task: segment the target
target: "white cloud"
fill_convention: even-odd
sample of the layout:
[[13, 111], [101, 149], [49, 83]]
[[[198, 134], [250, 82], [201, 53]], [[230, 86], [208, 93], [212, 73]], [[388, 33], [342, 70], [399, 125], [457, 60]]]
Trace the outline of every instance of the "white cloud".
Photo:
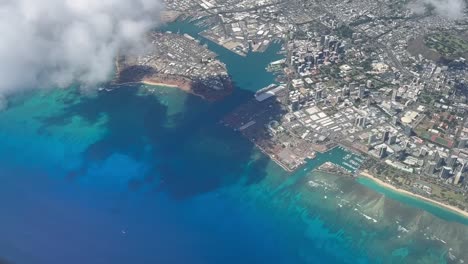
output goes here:
[[112, 76], [114, 69], [114, 59], [119, 52], [126, 52], [139, 46], [143, 43], [143, 34], [157, 24], [161, 5], [159, 0], [0, 0], [0, 94], [9, 94], [19, 89], [31, 89], [43, 87], [65, 87], [76, 82], [86, 85], [92, 85], [107, 81]]
[[458, 19], [462, 18], [465, 10], [466, 6], [465, 0], [418, 0], [408, 5], [414, 12], [419, 13], [424, 13], [426, 9], [426, 6], [432, 7], [436, 14], [452, 19]]

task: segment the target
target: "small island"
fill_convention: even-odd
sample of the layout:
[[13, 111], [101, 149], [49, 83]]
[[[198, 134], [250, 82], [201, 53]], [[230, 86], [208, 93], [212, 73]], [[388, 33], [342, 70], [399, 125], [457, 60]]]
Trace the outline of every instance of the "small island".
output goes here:
[[149, 37], [151, 45], [139, 54], [123, 56], [120, 57], [117, 63], [117, 74], [115, 82], [119, 84], [138, 83], [142, 83], [150, 85], [176, 87], [185, 91], [201, 97], [209, 101], [216, 101], [221, 99], [230, 94], [233, 88], [232, 82], [227, 72], [225, 64], [216, 59], [216, 54], [190, 36], [177, 34], [169, 32], [152, 32]]

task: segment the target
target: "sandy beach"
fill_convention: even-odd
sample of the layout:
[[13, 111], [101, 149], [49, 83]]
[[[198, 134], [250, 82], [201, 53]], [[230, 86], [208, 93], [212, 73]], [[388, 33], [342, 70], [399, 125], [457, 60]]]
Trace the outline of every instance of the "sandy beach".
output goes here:
[[154, 76], [144, 78], [141, 82], [141, 83], [149, 85], [158, 86], [164, 86], [169, 87], [178, 88], [186, 92], [192, 92], [192, 81], [188, 79], [181, 77], [170, 76], [164, 75], [152, 75]]
[[375, 177], [372, 175], [367, 171], [362, 171], [364, 172], [360, 172], [360, 176], [366, 177], [369, 178], [378, 184], [384, 187], [400, 193], [414, 197], [428, 202], [447, 209], [452, 211], [467, 218], [468, 218], [468, 212], [467, 212], [456, 207], [433, 200], [420, 195], [416, 194], [410, 192], [396, 187]]
[[173, 78], [169, 78], [166, 76], [162, 78], [158, 77], [145, 78], [140, 82], [143, 84], [154, 86], [161, 86], [175, 88], [179, 89], [183, 91], [200, 97], [204, 99], [206, 99], [203, 95], [196, 93], [192, 90], [192, 82], [189, 80], [178, 78], [180, 79]]
[[143, 81], [140, 83], [153, 86], [162, 86], [166, 87], [177, 88], [182, 89], [176, 85], [172, 84], [168, 84], [160, 82]]

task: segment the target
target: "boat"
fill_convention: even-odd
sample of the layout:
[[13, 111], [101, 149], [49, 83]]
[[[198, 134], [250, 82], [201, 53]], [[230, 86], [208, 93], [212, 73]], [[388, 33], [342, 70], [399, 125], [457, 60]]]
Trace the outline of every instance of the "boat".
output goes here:
[[259, 89], [255, 94], [255, 96], [257, 96], [274, 88], [278, 86], [275, 84], [271, 84], [266, 87]]

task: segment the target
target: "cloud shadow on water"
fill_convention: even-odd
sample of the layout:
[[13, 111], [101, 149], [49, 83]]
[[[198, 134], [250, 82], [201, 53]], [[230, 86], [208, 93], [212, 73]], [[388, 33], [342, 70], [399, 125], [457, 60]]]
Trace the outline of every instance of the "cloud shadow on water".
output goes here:
[[236, 132], [218, 123], [222, 117], [253, 96], [252, 92], [236, 89], [232, 95], [220, 102], [212, 103], [206, 102], [195, 96], [185, 96], [185, 113], [177, 115], [174, 126], [168, 127], [168, 108], [155, 97], [138, 95], [136, 87], [122, 87], [109, 92], [100, 93], [98, 97], [83, 98], [79, 103], [66, 106], [65, 113], [43, 120], [45, 127], [52, 125], [64, 125], [74, 116], [78, 115], [92, 124], [98, 121], [103, 114], [107, 116], [106, 133], [101, 139], [87, 147], [83, 154], [83, 166], [77, 170], [69, 173], [71, 178], [85, 176], [91, 167], [103, 163], [114, 154], [125, 155], [136, 161], [145, 163], [149, 168], [145, 174], [129, 180], [127, 190], [134, 191], [147, 187], [153, 190], [164, 192], [177, 199], [183, 199], [236, 183], [242, 178], [244, 183], [252, 184], [262, 180], [266, 176], [265, 167], [268, 163], [268, 157], [258, 158], [247, 172], [246, 167], [255, 151], [255, 146]]

